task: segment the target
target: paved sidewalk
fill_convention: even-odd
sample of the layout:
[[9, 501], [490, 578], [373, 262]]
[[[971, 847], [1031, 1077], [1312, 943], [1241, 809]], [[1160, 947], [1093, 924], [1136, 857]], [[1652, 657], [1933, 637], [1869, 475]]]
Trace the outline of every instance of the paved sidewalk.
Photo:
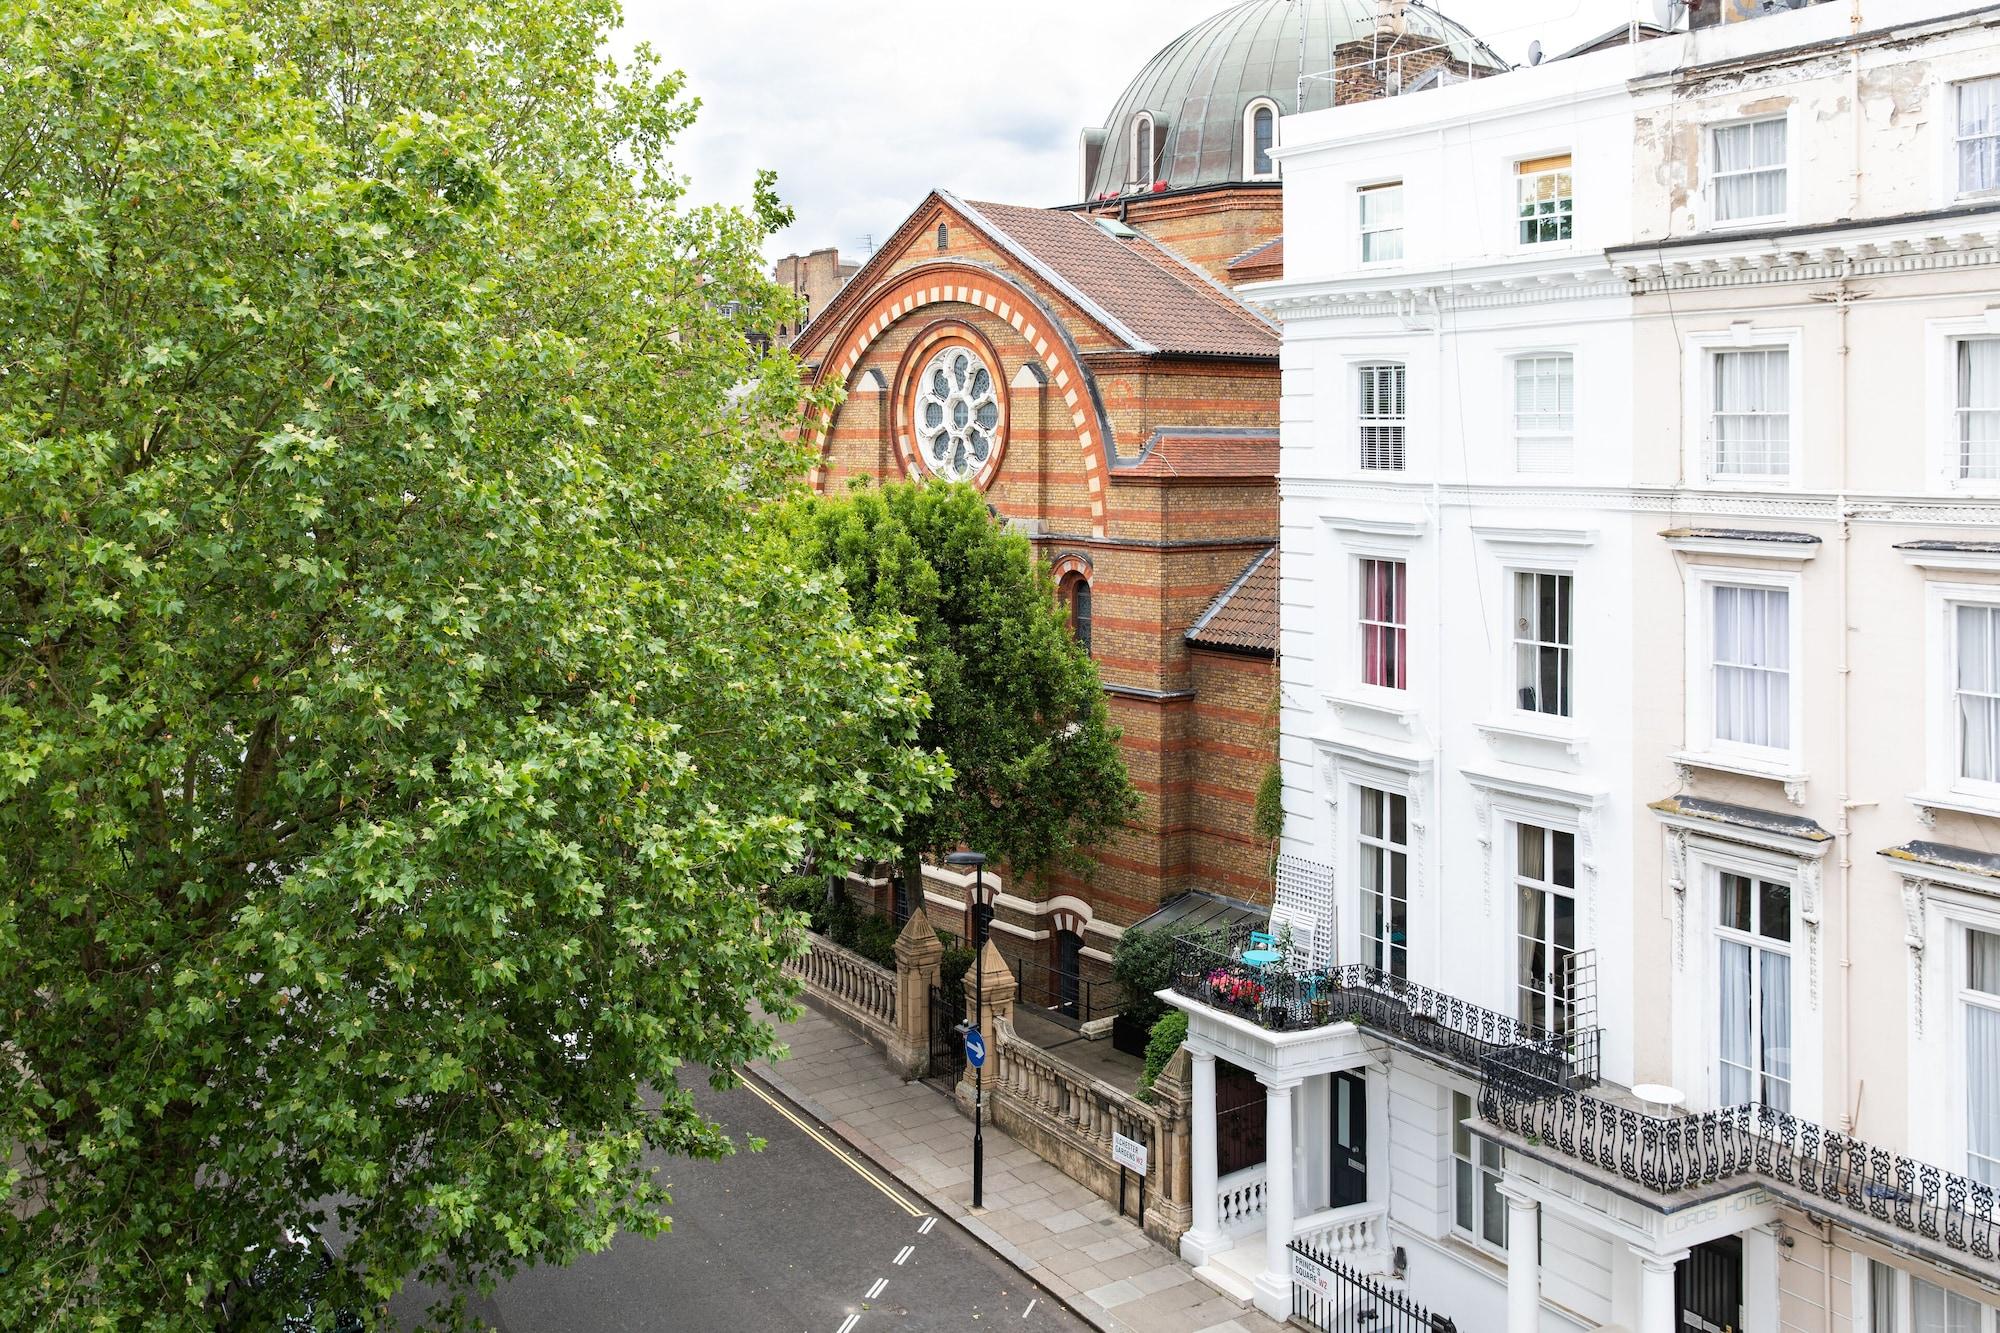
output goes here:
[[791, 1049], [791, 1059], [757, 1067], [758, 1073], [892, 1173], [902, 1184], [951, 1217], [1106, 1333], [1275, 1333], [1283, 1326], [1238, 1304], [1194, 1277], [1192, 1268], [1142, 1234], [1134, 1222], [991, 1125], [985, 1129], [985, 1208], [975, 1215], [970, 1208], [972, 1123], [942, 1093], [923, 1083], [905, 1083], [889, 1070], [878, 1051], [815, 1009], [808, 1008], [803, 1018], [778, 1030]]

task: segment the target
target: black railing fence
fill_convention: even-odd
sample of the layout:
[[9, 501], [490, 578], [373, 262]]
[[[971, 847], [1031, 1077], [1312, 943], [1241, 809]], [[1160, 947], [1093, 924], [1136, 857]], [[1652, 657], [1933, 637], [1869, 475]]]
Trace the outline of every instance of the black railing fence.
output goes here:
[[1292, 1319], [1324, 1333], [1457, 1333], [1452, 1320], [1432, 1313], [1407, 1295], [1365, 1275], [1297, 1240], [1288, 1246], [1293, 1262]]
[[1050, 965], [1019, 962], [1014, 965], [1018, 974], [1017, 1006], [1028, 1006], [1067, 1026], [1110, 1019], [1124, 1011], [1127, 999], [1125, 988], [1115, 981], [1095, 979]]
[[1782, 1192], [1835, 1202], [1880, 1222], [1982, 1259], [2000, 1261], [2000, 1201], [1995, 1188], [1768, 1107], [1747, 1105], [1669, 1117], [1655, 1116], [1550, 1082], [1530, 1061], [1503, 1051], [1488, 1059], [1480, 1092], [1480, 1115], [1505, 1131], [1661, 1193], [1748, 1176], [1782, 1187]]
[[1346, 965], [1295, 973], [1279, 965], [1260, 968], [1241, 962], [1242, 942], [1224, 944], [1185, 938], [1176, 941], [1174, 990], [1183, 995], [1280, 1032], [1349, 1021], [1434, 1055], [1469, 1072], [1479, 1073], [1489, 1057], [1502, 1052], [1532, 1064], [1536, 1076], [1569, 1086], [1590, 1086], [1599, 1075], [1599, 1033], [1595, 1028], [1564, 1033], [1535, 1028], [1511, 1017], [1365, 965]]

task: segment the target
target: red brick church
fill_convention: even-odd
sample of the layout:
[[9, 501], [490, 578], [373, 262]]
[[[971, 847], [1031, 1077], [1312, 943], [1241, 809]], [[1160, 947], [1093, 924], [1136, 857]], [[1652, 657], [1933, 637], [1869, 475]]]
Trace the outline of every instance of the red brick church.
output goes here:
[[[1099, 976], [1121, 931], [1190, 890], [1257, 903], [1270, 901], [1270, 848], [1251, 831], [1255, 789], [1276, 758], [1279, 330], [1232, 289], [1283, 274], [1281, 194], [1274, 149], [1278, 116], [1300, 106], [1300, 68], [1331, 70], [1384, 42], [1471, 44], [1462, 31], [1421, 6], [1391, 6], [1403, 31], [1377, 33], [1377, 6], [1358, 0], [1247, 0], [1197, 25], [1148, 61], [1102, 127], [1083, 133], [1082, 202], [1052, 209], [977, 202], [933, 191], [793, 343], [817, 383], [840, 382], [847, 398], [820, 429], [816, 487], [839, 492], [855, 477], [964, 480], [984, 490], [995, 513], [1033, 540], [1103, 677], [1133, 783], [1144, 799], [1139, 815], [1095, 855], [1092, 873], [1028, 882], [987, 874], [996, 938], [1032, 995], [1041, 976], [1074, 995], [1077, 976]], [[942, 867], [925, 889], [932, 918], [944, 926], [970, 911], [970, 885]], [[1333, 104], [1333, 80], [1307, 82], [1304, 110]], [[889, 887], [857, 885], [889, 908]]]

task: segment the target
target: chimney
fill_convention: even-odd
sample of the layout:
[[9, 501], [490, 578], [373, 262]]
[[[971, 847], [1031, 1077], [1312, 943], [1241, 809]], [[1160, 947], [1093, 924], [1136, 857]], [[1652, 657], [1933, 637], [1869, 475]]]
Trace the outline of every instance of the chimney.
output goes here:
[[1377, 13], [1376, 30], [1378, 34], [1400, 37], [1407, 32], [1407, 22], [1406, 18], [1407, 0], [1377, 0]]

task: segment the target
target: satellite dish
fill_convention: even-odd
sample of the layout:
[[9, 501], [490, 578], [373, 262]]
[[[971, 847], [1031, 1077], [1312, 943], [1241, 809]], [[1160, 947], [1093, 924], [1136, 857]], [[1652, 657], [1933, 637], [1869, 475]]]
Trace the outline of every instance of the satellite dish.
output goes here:
[[1532, 40], [1528, 48], [1527, 58], [1530, 66], [1539, 65], [1543, 58], [1543, 49], [1540, 40]]

